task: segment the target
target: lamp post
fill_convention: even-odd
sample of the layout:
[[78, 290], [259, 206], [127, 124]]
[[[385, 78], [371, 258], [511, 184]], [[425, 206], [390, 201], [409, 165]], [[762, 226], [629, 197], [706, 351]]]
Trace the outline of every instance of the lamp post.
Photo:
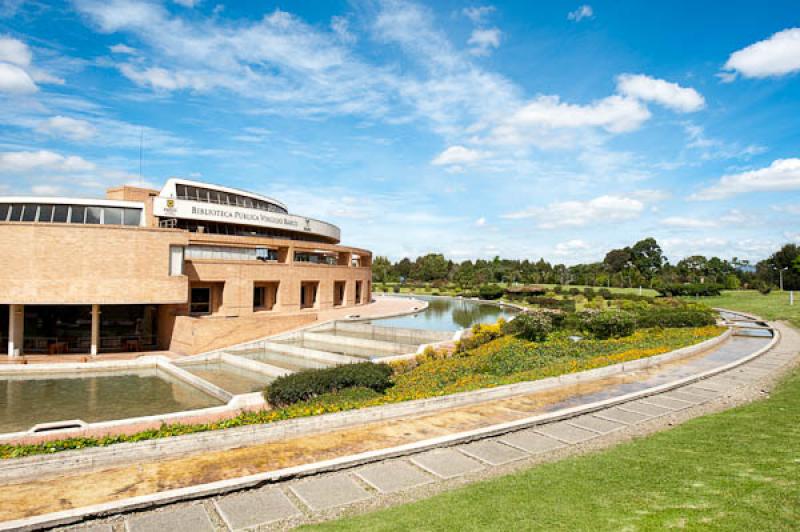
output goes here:
[[779, 269], [779, 279], [780, 291], [782, 292], [784, 291], [783, 284], [783, 272], [787, 270], [788, 270], [788, 266], [783, 268]]

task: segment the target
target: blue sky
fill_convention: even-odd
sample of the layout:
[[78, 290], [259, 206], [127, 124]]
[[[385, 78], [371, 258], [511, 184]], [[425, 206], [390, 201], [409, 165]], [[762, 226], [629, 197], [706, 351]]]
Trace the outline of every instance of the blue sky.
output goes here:
[[[344, 242], [395, 258], [439, 251], [455, 259], [500, 256], [570, 263], [603, 259], [604, 251], [654, 235], [674, 262], [692, 253], [760, 259], [786, 241], [800, 241], [800, 17], [794, 2], [711, 2], [506, 2], [501, 3], [380, 1], [262, 2], [79, 0], [67, 3], [0, 1], [0, 194], [103, 196], [104, 188], [128, 182], [159, 186], [170, 176], [181, 176], [263, 192], [287, 203], [291, 212], [322, 218], [342, 226]], [[139, 134], [144, 136], [143, 176], [139, 176]]]

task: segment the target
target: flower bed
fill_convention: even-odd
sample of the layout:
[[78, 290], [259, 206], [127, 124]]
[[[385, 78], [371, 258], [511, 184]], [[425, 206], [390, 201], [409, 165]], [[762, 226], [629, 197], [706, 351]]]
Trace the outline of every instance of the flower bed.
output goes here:
[[512, 336], [501, 336], [472, 349], [454, 354], [431, 352], [419, 356], [415, 361], [394, 364], [393, 385], [383, 394], [368, 388], [351, 388], [321, 395], [289, 406], [256, 412], [246, 412], [229, 419], [203, 424], [190, 425], [174, 424], [130, 435], [118, 435], [103, 437], [72, 438], [31, 445], [0, 445], [0, 455], [2, 459], [146, 440], [277, 421], [444, 395], [561, 375], [657, 355], [704, 341], [723, 333], [723, 328], [710, 326], [698, 328], [664, 329], [642, 329], [627, 337], [604, 340], [585, 339], [575, 343], [563, 332], [552, 334], [546, 342], [531, 342]]

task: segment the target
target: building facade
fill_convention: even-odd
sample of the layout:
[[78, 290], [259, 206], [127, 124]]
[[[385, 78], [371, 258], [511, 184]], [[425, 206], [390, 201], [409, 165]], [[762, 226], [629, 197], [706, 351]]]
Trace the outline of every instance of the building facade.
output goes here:
[[287, 207], [277, 200], [242, 190], [171, 178], [160, 191], [128, 186], [109, 189], [105, 199], [22, 197], [0, 197], [0, 335], [7, 344], [9, 357], [24, 354], [99, 353], [121, 351], [169, 350], [189, 354], [231, 345], [287, 330], [316, 320], [319, 311], [368, 303], [371, 295], [371, 252], [340, 245], [340, 228], [326, 222], [289, 213]]

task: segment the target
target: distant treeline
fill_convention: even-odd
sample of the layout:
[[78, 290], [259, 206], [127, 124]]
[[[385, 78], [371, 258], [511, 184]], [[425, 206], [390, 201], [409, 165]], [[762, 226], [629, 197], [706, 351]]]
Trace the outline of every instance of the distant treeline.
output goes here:
[[659, 288], [683, 283], [716, 284], [728, 289], [755, 288], [766, 291], [779, 285], [779, 272], [783, 272], [784, 289], [800, 290], [800, 246], [787, 244], [767, 258], [755, 264], [735, 258], [728, 260], [697, 255], [684, 258], [673, 265], [664, 256], [662, 249], [654, 238], [646, 238], [631, 246], [609, 251], [602, 262], [575, 265], [553, 264], [542, 259], [537, 261], [500, 259], [483, 260], [456, 262], [449, 260], [441, 254], [429, 254], [412, 260], [408, 258], [392, 263], [388, 258], [377, 256], [373, 262], [373, 278], [375, 283], [404, 282], [429, 283], [433, 286], [451, 284], [466, 288], [495, 283], [545, 284]]

